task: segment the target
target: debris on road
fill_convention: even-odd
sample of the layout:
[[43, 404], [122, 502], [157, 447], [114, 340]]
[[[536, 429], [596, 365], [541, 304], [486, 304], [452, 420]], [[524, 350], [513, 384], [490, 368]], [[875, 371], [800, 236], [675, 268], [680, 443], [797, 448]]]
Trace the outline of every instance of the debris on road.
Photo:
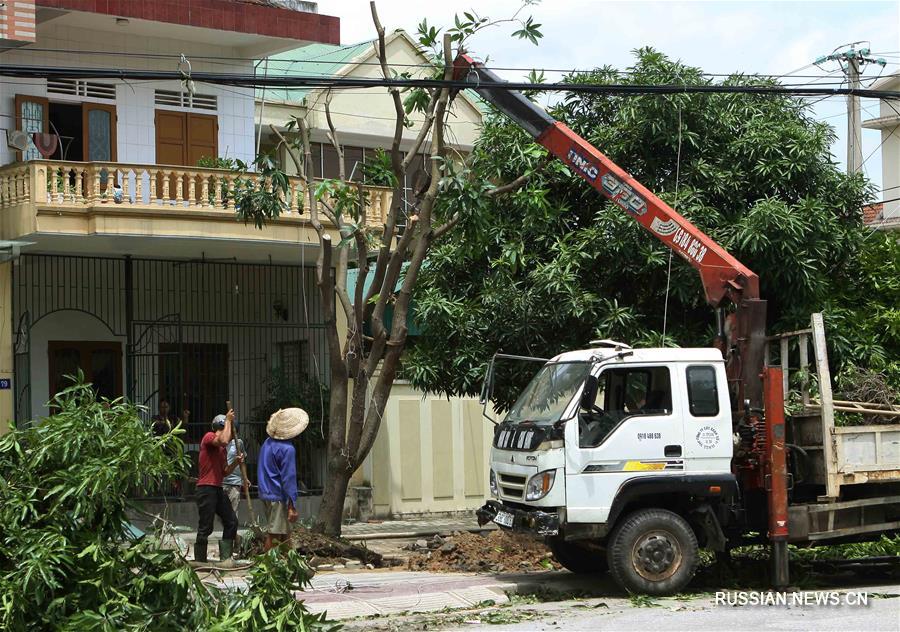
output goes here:
[[407, 568], [411, 570], [479, 572], [519, 572], [542, 571], [562, 568], [553, 558], [551, 552], [542, 542], [522, 535], [504, 532], [497, 530], [486, 535], [458, 531], [446, 538], [435, 536], [428, 541], [419, 540], [405, 547], [415, 552], [407, 562]]

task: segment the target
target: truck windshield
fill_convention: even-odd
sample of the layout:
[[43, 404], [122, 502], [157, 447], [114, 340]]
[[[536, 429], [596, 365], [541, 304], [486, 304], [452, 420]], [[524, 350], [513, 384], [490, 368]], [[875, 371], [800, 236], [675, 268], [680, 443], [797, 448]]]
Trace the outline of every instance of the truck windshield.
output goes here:
[[531, 381], [519, 397], [506, 416], [505, 421], [516, 423], [520, 422], [551, 423], [558, 421], [576, 393], [583, 384], [589, 373], [591, 366], [591, 362], [562, 362], [545, 364]]

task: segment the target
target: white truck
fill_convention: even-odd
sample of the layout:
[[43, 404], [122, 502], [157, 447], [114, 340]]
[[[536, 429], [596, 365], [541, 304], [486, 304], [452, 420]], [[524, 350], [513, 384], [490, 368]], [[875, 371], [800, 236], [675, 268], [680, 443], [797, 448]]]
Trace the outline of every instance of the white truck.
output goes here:
[[[506, 355], [505, 359], [538, 360], [545, 363], [495, 430], [489, 477], [493, 499], [476, 512], [479, 522], [545, 537], [560, 562], [575, 573], [608, 569], [628, 591], [656, 594], [676, 593], [690, 581], [698, 562], [698, 546], [724, 552], [741, 543], [771, 542], [774, 586], [788, 584], [788, 542], [818, 543], [875, 537], [900, 530], [900, 425], [835, 428], [834, 409], [867, 409], [864, 404], [833, 402], [821, 315], [814, 315], [810, 329], [766, 338], [766, 301], [760, 298], [758, 276], [572, 130], [518, 92], [506, 89], [495, 74], [464, 54], [456, 58], [454, 78], [507, 115], [552, 154], [699, 272], [708, 304], [717, 310], [718, 334], [712, 348], [633, 349], [622, 343], [601, 341], [592, 348], [564, 353], [549, 360]], [[785, 420], [785, 398], [791, 370], [797, 368], [806, 387], [811, 366], [818, 377], [819, 401], [804, 388], [801, 412]], [[493, 361], [486, 377], [483, 401], [492, 398]], [[900, 418], [900, 411], [888, 406], [878, 413]], [[777, 341], [778, 362], [771, 363], [770, 347]], [[814, 347], [815, 364], [810, 364], [810, 344]]]
[[[697, 567], [699, 547], [724, 552], [737, 545], [765, 541], [770, 527], [770, 473], [756, 486], [752, 462], [769, 449], [758, 427], [734, 423], [723, 356], [714, 348], [632, 349], [623, 344], [601, 341], [593, 348], [563, 353], [545, 362], [494, 431], [489, 478], [492, 497], [477, 513], [480, 524], [491, 521], [506, 529], [545, 538], [560, 564], [576, 573], [608, 571], [627, 591], [658, 595], [678, 592], [691, 580]], [[816, 376], [818, 401], [801, 388], [802, 408], [786, 422], [782, 449], [787, 452], [787, 543], [816, 544], [867, 539], [900, 530], [900, 424], [834, 427], [834, 409], [859, 410], [860, 404], [832, 401], [821, 315], [814, 314], [810, 328], [787, 337], [775, 336], [781, 364], [799, 355], [801, 363], [784, 371]], [[883, 406], [867, 412], [900, 418], [898, 409]], [[489, 399], [495, 369], [492, 361], [483, 397]], [[809, 344], [818, 336], [816, 364], [809, 363]], [[494, 359], [539, 360], [498, 354]]]

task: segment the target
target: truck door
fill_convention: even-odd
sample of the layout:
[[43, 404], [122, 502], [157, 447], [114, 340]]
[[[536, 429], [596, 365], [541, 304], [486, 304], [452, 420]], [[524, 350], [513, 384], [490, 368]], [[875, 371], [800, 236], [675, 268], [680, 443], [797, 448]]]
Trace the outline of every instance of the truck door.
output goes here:
[[731, 461], [733, 449], [731, 412], [724, 363], [686, 363], [678, 367], [679, 377], [678, 382], [684, 381], [685, 387], [678, 389], [688, 395], [682, 403], [682, 414], [684, 421], [685, 445], [685, 468], [687, 472], [708, 473], [727, 473], [731, 471]]
[[605, 523], [617, 491], [628, 479], [649, 475], [683, 474], [683, 430], [680, 399], [671, 386], [676, 381], [669, 366], [657, 364], [629, 364], [602, 368], [597, 376], [598, 386], [593, 409], [580, 411], [566, 426], [566, 493], [567, 519], [572, 522]]

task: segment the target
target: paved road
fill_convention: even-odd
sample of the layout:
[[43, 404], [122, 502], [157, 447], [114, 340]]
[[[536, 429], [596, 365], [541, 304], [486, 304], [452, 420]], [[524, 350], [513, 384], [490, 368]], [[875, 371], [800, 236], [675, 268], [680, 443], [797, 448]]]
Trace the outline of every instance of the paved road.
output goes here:
[[[806, 630], [821, 632], [829, 630], [879, 632], [900, 632], [900, 584], [833, 589], [818, 594], [820, 599], [837, 601], [837, 605], [815, 605], [815, 593], [798, 593], [797, 599], [809, 599], [808, 605], [732, 605], [716, 602], [714, 595], [702, 594], [687, 598], [631, 599], [618, 596], [598, 597], [526, 604], [521, 598], [513, 597], [509, 605], [499, 600], [495, 606], [439, 612], [359, 619], [344, 621], [348, 632], [388, 632], [412, 630], [449, 630], [453, 631], [492, 630], [534, 631], [543, 630], [625, 630], [629, 631], [658, 630], [669, 632], [708, 630], [753, 631], [783, 630], [793, 632]], [[857, 594], [868, 594], [868, 605], [857, 605]]]
[[[715, 599], [706, 597], [685, 602], [661, 599], [656, 606], [636, 607], [628, 600], [591, 600], [587, 603], [567, 601], [554, 604], [534, 618], [527, 618], [505, 625], [463, 624], [466, 630], [479, 629], [527, 631], [536, 630], [664, 630], [668, 632], [705, 630], [812, 631], [840, 630], [846, 632], [855, 630], [895, 632], [900, 629], [900, 586], [874, 588], [878, 593], [894, 593], [889, 597], [870, 597], [868, 606], [839, 604], [835, 606], [811, 605], [773, 605], [735, 606], [715, 603]], [[598, 603], [606, 603], [607, 606], [593, 607]], [[464, 629], [454, 625], [446, 629]]]

